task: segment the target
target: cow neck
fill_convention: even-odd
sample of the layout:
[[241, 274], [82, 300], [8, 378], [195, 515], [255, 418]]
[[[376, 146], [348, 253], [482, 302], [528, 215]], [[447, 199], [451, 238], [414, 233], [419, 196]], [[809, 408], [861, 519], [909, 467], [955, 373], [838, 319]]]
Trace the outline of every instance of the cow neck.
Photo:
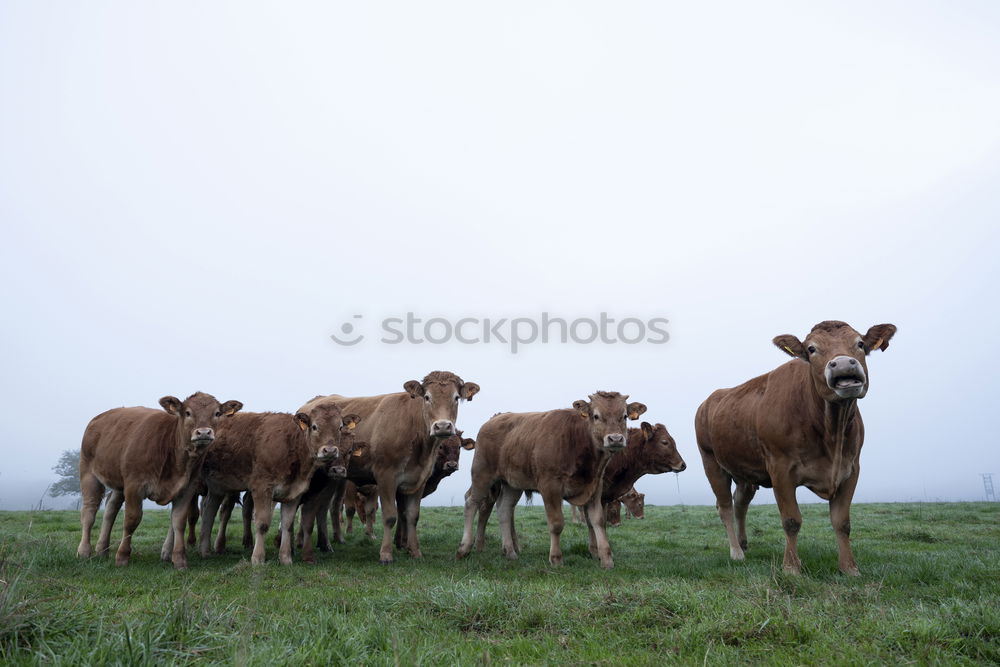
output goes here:
[[833, 464], [830, 468], [831, 480], [831, 494], [836, 487], [836, 481], [845, 458], [853, 456], [854, 452], [847, 452], [848, 433], [857, 413], [857, 399], [850, 399], [834, 401], [828, 401], [819, 396], [815, 386], [811, 386], [813, 397], [813, 404], [818, 413], [816, 423], [822, 423], [822, 448]]
[[[188, 452], [187, 445], [183, 436], [183, 431], [180, 427], [180, 419], [177, 419], [174, 428], [174, 445], [172, 449], [172, 455], [173, 461], [168, 463], [173, 474], [172, 478], [179, 481], [189, 479], [191, 474], [204, 457], [207, 447], [201, 452], [197, 454], [192, 454]], [[176, 489], [174, 495], [181, 489]]]
[[[602, 492], [618, 487], [625, 486], [626, 490], [632, 486], [644, 474], [640, 466], [636, 465], [634, 459], [638, 458], [638, 449], [641, 445], [634, 446], [629, 443], [623, 451], [614, 455], [618, 457], [613, 479], [606, 480], [610, 483]], [[611, 461], [611, 454], [608, 452], [608, 461], [605, 465], [604, 471], [607, 471]]]

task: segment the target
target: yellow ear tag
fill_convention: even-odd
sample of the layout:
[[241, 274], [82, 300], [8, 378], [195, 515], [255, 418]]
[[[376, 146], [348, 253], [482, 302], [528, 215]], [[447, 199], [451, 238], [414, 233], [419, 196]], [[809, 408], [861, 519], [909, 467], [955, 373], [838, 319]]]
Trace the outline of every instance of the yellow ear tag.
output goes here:
[[349, 421], [346, 425], [349, 430], [353, 430], [356, 426], [356, 422], [354, 421]]
[[789, 354], [793, 356], [797, 356], [788, 346], [784, 346], [783, 349], [785, 349]]
[[357, 457], [361, 457], [363, 454], [363, 450], [357, 449], [352, 452], [352, 456]]
[[635, 420], [639, 417], [639, 413], [634, 411], [630, 413], [629, 412], [629, 417], [631, 420]]

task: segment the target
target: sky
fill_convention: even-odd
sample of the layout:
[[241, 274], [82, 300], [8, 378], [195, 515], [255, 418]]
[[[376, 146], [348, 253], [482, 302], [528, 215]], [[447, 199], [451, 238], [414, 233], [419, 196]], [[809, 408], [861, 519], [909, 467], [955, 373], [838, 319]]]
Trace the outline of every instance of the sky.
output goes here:
[[[254, 411], [292, 411], [316, 394], [368, 395], [395, 391], [433, 370], [449, 370], [481, 386], [481, 393], [460, 408], [458, 424], [471, 437], [494, 412], [561, 409], [599, 389], [622, 391], [650, 408], [644, 418], [667, 425], [689, 467], [684, 473], [644, 477], [636, 486], [651, 504], [713, 504], [694, 438], [693, 413], [710, 393], [767, 372], [788, 359], [769, 342], [780, 333], [804, 337], [819, 320], [842, 319], [860, 331], [887, 321], [899, 329], [888, 350], [870, 356], [871, 391], [859, 405], [867, 428], [856, 502], [983, 500], [982, 472], [993, 472], [1000, 489], [1000, 456], [994, 431], [1000, 235], [1000, 5], [994, 2], [632, 3], [557, 2], [465, 3], [109, 3], [85, 6], [12, 1], [0, 3], [0, 360], [0, 509], [65, 506], [66, 500], [41, 499], [61, 450], [77, 448], [88, 419], [105, 410], [205, 391]], [[531, 343], [516, 350], [497, 343], [381, 343], [378, 323], [410, 312], [423, 318], [502, 318], [666, 318], [668, 343]], [[463, 452], [460, 467], [425, 504], [459, 504], [468, 486], [472, 452]], [[355, 346], [335, 344], [345, 322], [366, 337]], [[800, 503], [818, 500], [800, 488]], [[755, 503], [774, 502], [768, 490]]]

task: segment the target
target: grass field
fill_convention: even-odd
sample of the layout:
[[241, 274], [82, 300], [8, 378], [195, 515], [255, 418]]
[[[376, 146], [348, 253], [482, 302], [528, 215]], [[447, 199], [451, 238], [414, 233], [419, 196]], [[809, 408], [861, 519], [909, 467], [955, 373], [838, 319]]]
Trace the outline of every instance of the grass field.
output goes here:
[[722, 527], [712, 507], [647, 507], [647, 517], [610, 530], [617, 568], [607, 573], [587, 553], [585, 528], [570, 523], [563, 535], [565, 567], [547, 566], [547, 532], [541, 507], [518, 508], [523, 555], [519, 561], [502, 560], [493, 522], [486, 551], [458, 563], [453, 558], [461, 533], [460, 508], [424, 508], [421, 518], [422, 562], [400, 554], [394, 566], [379, 566], [376, 547], [357, 532], [331, 554], [319, 554], [318, 565], [279, 566], [270, 543], [267, 566], [252, 568], [239, 545], [238, 527], [230, 526], [230, 554], [205, 560], [192, 553], [190, 570], [178, 573], [159, 561], [159, 546], [167, 524], [166, 511], [148, 511], [136, 537], [132, 565], [119, 570], [108, 560], [77, 561], [78, 517], [74, 512], [3, 512], [0, 520], [0, 663], [145, 664], [207, 662], [249, 664], [345, 664], [598, 663], [611, 664], [704, 663], [843, 664], [1000, 662], [1000, 505], [981, 503], [856, 505], [853, 514], [855, 552], [863, 576], [849, 579], [838, 574], [835, 543], [824, 505], [806, 505], [800, 545], [804, 574], [795, 578], [781, 573], [783, 538], [774, 506], [752, 507], [748, 524], [751, 546], [745, 563], [730, 563]]

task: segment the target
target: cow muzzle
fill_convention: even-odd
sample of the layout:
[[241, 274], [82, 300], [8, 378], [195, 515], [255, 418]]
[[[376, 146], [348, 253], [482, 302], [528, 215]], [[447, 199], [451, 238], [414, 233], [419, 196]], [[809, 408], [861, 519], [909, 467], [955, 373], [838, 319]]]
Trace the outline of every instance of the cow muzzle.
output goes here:
[[604, 448], [610, 451], [615, 452], [623, 450], [626, 445], [626, 440], [624, 434], [607, 434], [604, 439]]
[[458, 468], [458, 462], [449, 461], [444, 464], [443, 469], [448, 472], [455, 472]]
[[213, 428], [199, 428], [194, 430], [190, 438], [191, 444], [198, 448], [202, 448], [207, 446], [214, 442], [215, 437]]
[[455, 427], [453, 422], [449, 420], [437, 420], [431, 426], [430, 434], [432, 437], [443, 438], [455, 435]]
[[342, 479], [346, 478], [347, 474], [347, 470], [345, 466], [339, 464], [328, 467], [327, 472], [329, 478], [336, 479]]
[[320, 448], [316, 457], [322, 461], [332, 461], [340, 459], [340, 453], [338, 448], [334, 446], [328, 445]]
[[828, 362], [824, 372], [828, 387], [835, 392], [838, 397], [846, 399], [861, 398], [866, 394], [866, 375], [863, 367], [857, 359], [849, 356], [842, 355], [836, 357]]

